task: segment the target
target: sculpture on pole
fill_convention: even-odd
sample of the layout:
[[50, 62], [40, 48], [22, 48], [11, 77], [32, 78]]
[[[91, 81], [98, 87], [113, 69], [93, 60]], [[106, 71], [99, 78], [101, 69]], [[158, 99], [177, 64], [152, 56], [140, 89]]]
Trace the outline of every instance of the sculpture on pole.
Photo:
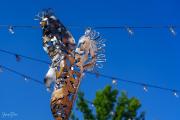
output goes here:
[[104, 46], [105, 48], [104, 40], [97, 31], [87, 28], [84, 34], [79, 40], [78, 44], [76, 45], [75, 41], [73, 36], [55, 15], [51, 9], [47, 9], [39, 13], [37, 16], [39, 18], [41, 27], [43, 32], [43, 47], [44, 49], [51, 59], [52, 62], [44, 80], [44, 82], [48, 90], [51, 90], [51, 86], [54, 86], [51, 99], [50, 105], [53, 116], [55, 120], [68, 120], [75, 100], [80, 83], [85, 71], [93, 71], [97, 68], [101, 68], [103, 67], [102, 63], [106, 61], [104, 51], [105, 53]]

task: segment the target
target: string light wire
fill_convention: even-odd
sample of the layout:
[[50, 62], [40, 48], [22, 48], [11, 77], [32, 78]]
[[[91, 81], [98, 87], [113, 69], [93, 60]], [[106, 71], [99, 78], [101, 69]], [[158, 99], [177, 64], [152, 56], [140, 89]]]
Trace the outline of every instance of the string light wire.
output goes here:
[[[91, 74], [97, 76], [98, 73], [98, 77], [101, 77], [106, 78], [112, 80], [112, 82], [115, 80], [121, 82], [129, 83], [132, 84], [144, 87], [149, 88], [153, 88], [162, 90], [167, 91], [169, 91], [173, 93], [176, 93], [176, 97], [177, 95], [180, 91], [180, 90], [173, 89], [169, 88], [156, 85], [146, 83], [133, 81], [129, 80], [121, 79], [123, 78], [115, 77], [111, 76], [95, 72], [85, 71], [86, 73]], [[6, 50], [0, 49], [0, 52], [5, 53], [11, 55], [19, 55], [20, 57], [28, 59], [34, 61], [50, 65], [50, 63], [44, 60], [38, 59], [31, 57], [27, 56], [12, 52]], [[32, 81], [42, 84], [44, 83], [39, 80], [32, 78], [31, 77], [18, 72], [14, 70], [9, 68], [2, 65], [0, 65], [1, 70], [2, 72], [4, 68], [5, 69], [16, 74], [21, 76], [27, 79], [29, 79], [34, 80]]]
[[30, 59], [29, 60], [38, 62], [50, 65], [51, 63], [47, 61], [35, 58], [23, 55], [12, 52], [1, 49], [0, 48], [0, 52], [3, 53], [4, 53], [15, 56], [16, 58], [18, 56], [26, 59]]
[[29, 80], [27, 79], [34, 81], [36, 83], [41, 84], [39, 85], [43, 85], [45, 84], [41, 81], [37, 79], [33, 78], [29, 76], [19, 72], [8, 67], [1, 65], [0, 64], [1, 69], [6, 70], [13, 73], [22, 77], [26, 80]]
[[[118, 81], [123, 82], [129, 83], [137, 85], [142, 86], [146, 85], [146, 87], [151, 88], [159, 89], [172, 92], [177, 91], [175, 92], [180, 92], [179, 90], [177, 90], [173, 89], [160, 86], [156, 85], [149, 84], [140, 82], [133, 81], [122, 79], [123, 78], [114, 77], [107, 75], [99, 73], [99, 76], [105, 78], [109, 79], [114, 80], [114, 79]], [[86, 71], [86, 73], [93, 74], [94, 76], [95, 73], [94, 72], [90, 72]]]
[[[175, 29], [180, 28], [180, 25], [155, 25], [147, 26], [149, 25], [145, 26], [140, 26], [128, 25], [130, 26], [126, 25], [114, 25], [110, 26], [91, 26], [92, 28], [97, 29], [125, 29], [129, 28], [134, 29], [170, 29], [172, 32], [174, 28]], [[41, 29], [41, 27], [40, 26], [32, 25], [5, 25], [1, 24], [0, 27], [2, 28], [4, 27], [9, 29], [9, 28], [13, 29], [11, 28], [17, 28], [22, 29], [20, 28], [35, 29]], [[72, 25], [68, 25], [67, 28], [87, 28], [88, 26]]]

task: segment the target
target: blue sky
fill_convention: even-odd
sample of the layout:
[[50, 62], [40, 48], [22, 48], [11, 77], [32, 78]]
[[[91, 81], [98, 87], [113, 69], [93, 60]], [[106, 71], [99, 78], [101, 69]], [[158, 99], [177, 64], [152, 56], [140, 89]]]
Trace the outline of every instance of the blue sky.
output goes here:
[[[39, 22], [33, 20], [34, 16], [41, 10], [45, 8], [53, 8], [60, 20], [67, 26], [71, 25], [80, 26], [105, 26], [126, 25], [143, 26], [180, 24], [179, 6], [180, 2], [177, 0], [153, 0], [149, 1], [139, 0], [134, 1], [132, 0], [93, 0], [89, 1], [81, 0], [25, 0], [8, 0], [1, 2], [0, 13], [0, 24], [31, 25], [39, 25]], [[180, 78], [179, 74], [180, 68], [180, 32], [177, 28], [177, 36], [175, 37], [166, 29], [135, 29], [134, 32], [135, 32], [134, 36], [129, 36], [126, 30], [118, 29], [107, 29], [98, 31], [107, 39], [107, 45], [106, 49], [107, 61], [103, 69], [100, 70], [101, 73], [115, 76], [134, 81], [149, 83], [177, 89], [180, 89]], [[26, 81], [21, 77], [8, 72], [4, 72], [0, 74], [0, 115], [3, 112], [14, 112], [18, 114], [18, 116], [13, 118], [0, 118], [6, 120], [53, 120], [49, 107], [50, 93], [46, 92], [45, 87], [37, 84], [31, 81]], [[119, 82], [117, 88], [120, 90], [127, 90], [129, 97], [136, 96], [142, 103], [141, 111], [146, 111], [146, 120], [179, 120], [180, 108], [180, 99], [175, 98], [171, 92], [165, 92], [161, 90], [149, 89], [148, 93], [143, 92], [142, 87], [136, 86], [126, 83]], [[15, 35], [11, 35], [5, 28], [0, 28], [0, 33], [1, 37], [0, 42], [0, 48], [41, 59], [49, 60], [47, 54], [43, 51], [42, 44], [42, 34], [41, 29], [15, 29]], [[47, 65], [23, 59], [21, 62], [16, 62], [13, 56], [0, 53], [0, 64], [1, 64], [43, 81], [43, 79], [48, 69]], [[86, 75], [82, 82], [80, 89], [85, 92], [86, 98], [91, 100], [95, 97], [95, 92], [105, 87], [106, 85], [111, 84], [111, 80], [100, 78], [96, 78], [90, 75]], [[77, 42], [79, 38], [84, 32], [84, 28], [69, 28]]]

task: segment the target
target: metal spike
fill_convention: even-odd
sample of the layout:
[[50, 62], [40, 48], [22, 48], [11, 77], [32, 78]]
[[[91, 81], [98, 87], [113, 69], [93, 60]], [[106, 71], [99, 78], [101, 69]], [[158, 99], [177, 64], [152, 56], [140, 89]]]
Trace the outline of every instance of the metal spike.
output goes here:
[[46, 88], [47, 93], [48, 92], [51, 92], [50, 88]]
[[106, 61], [106, 59], [102, 59], [98, 58], [100, 59], [96, 59], [96, 62], [101, 63], [105, 63]]
[[35, 20], [39, 20], [41, 19], [37, 16], [35, 16], [34, 20], [37, 21]]
[[103, 64], [100, 63], [96, 63], [96, 67], [101, 68], [99, 69], [103, 68]]

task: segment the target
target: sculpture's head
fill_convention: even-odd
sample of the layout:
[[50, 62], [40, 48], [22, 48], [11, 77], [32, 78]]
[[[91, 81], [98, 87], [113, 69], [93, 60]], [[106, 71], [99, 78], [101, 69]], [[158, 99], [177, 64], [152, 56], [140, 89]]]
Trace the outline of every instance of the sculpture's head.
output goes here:
[[36, 20], [40, 20], [40, 21], [44, 19], [45, 18], [49, 18], [50, 16], [54, 16], [54, 14], [53, 10], [49, 8], [50, 9], [45, 9], [39, 12], [35, 17]]
[[51, 21], [56, 21], [57, 19], [55, 16], [55, 15], [52, 9], [48, 8], [50, 9], [45, 9], [40, 12], [35, 16], [35, 20], [39, 20], [40, 22], [41, 27], [43, 28], [47, 27], [49, 21], [51, 18]]

